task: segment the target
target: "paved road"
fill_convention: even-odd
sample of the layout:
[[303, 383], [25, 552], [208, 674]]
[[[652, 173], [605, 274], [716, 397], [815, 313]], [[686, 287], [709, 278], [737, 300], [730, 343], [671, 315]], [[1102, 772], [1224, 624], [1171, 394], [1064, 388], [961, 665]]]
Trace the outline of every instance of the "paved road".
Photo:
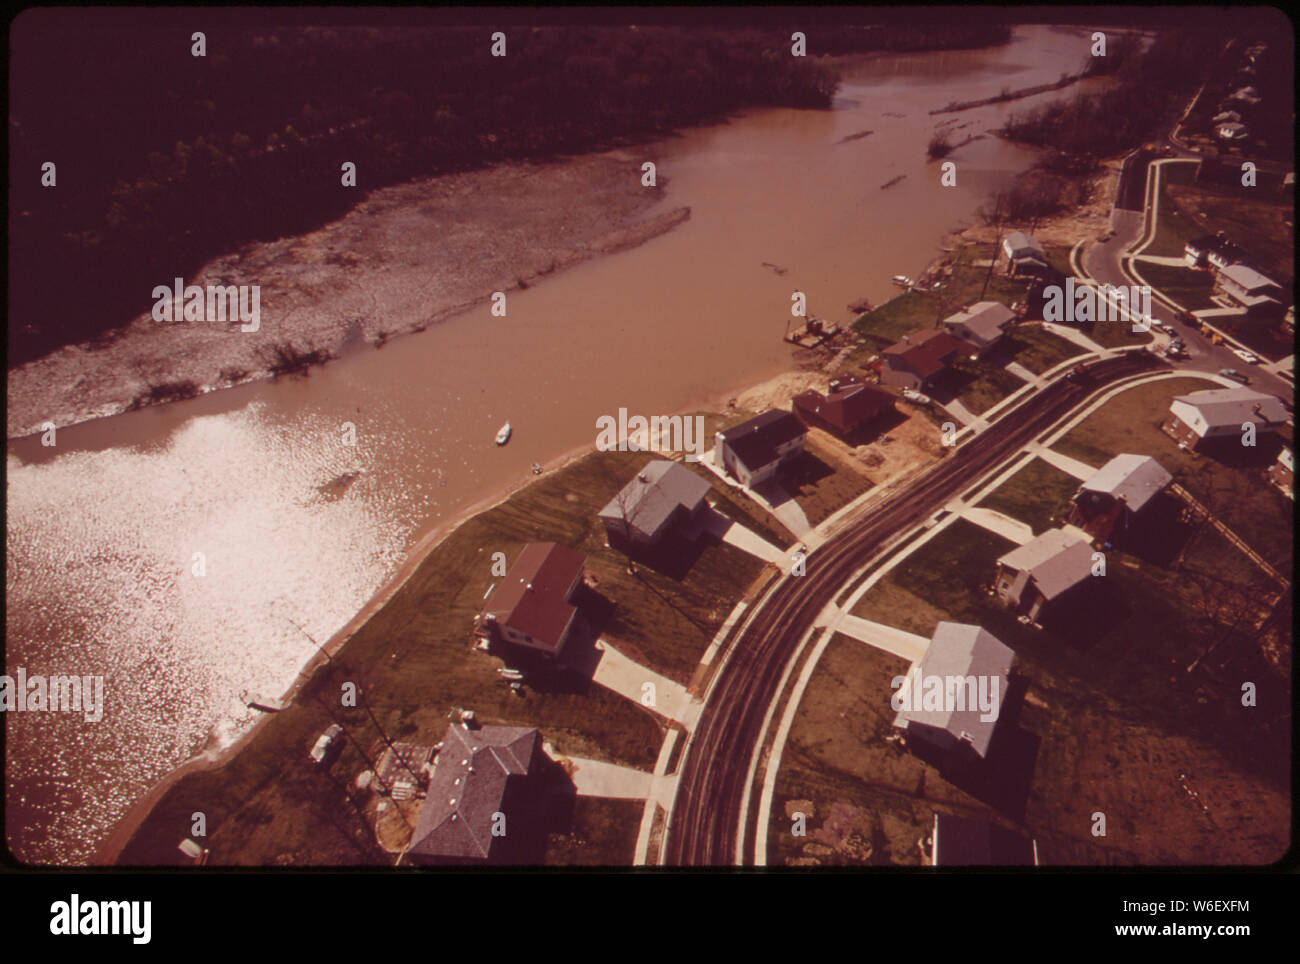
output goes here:
[[[1141, 206], [1136, 210], [1122, 208], [1120, 203], [1131, 204], [1135, 185], [1145, 185], [1149, 163], [1158, 158], [1146, 152], [1139, 152], [1121, 176], [1112, 218], [1113, 235], [1106, 241], [1093, 243], [1083, 250], [1083, 269], [1099, 283], [1128, 286], [1136, 283], [1123, 271], [1122, 260], [1125, 252], [1139, 240], [1144, 230], [1144, 214]], [[1294, 399], [1294, 385], [1280, 376], [1243, 362], [1225, 345], [1215, 345], [1196, 328], [1179, 321], [1173, 311], [1153, 298], [1152, 315], [1156, 320], [1169, 324], [1184, 340], [1189, 357], [1173, 362], [1175, 368], [1214, 373], [1223, 368], [1236, 369], [1251, 378], [1250, 387], [1278, 396], [1292, 406]], [[1198, 156], [1186, 151], [1179, 151], [1180, 155], [1190, 157]]]
[[786, 668], [798, 652], [801, 640], [849, 577], [901, 533], [909, 531], [1014, 454], [1102, 386], [1141, 371], [1169, 367], [1149, 353], [1139, 352], [1091, 363], [1084, 381], [1059, 380], [1034, 392], [985, 431], [927, 470], [908, 488], [871, 509], [808, 556], [805, 576], [783, 578], [766, 597], [731, 643], [731, 654], [720, 670], [681, 761], [677, 793], [666, 833], [664, 863], [671, 865], [729, 865], [751, 861], [753, 836], [766, 830], [755, 826], [756, 806], [745, 812], [744, 842], [738, 854], [736, 845], [751, 761]]

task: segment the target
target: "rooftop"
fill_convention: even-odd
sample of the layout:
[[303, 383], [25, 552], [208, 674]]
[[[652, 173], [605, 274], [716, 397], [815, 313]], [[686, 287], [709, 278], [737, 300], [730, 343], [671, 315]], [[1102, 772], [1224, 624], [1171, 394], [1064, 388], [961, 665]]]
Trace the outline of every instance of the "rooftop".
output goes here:
[[483, 610], [484, 616], [490, 615], [499, 623], [510, 627], [538, 641], [558, 648], [561, 636], [576, 609], [563, 598], [566, 591], [581, 574], [585, 561], [583, 554], [552, 542], [527, 544], [502, 581], [491, 594]]
[[540, 740], [536, 728], [497, 726], [469, 728], [462, 724], [449, 727], [436, 761], [426, 797], [418, 817], [409, 852], [413, 855], [449, 859], [488, 859], [494, 839], [492, 832], [494, 814], [502, 812], [508, 786], [512, 779], [526, 777], [534, 762]]
[[1152, 457], [1132, 454], [1121, 454], [1115, 456], [1100, 469], [1081, 484], [1080, 491], [1089, 491], [1101, 493], [1123, 500], [1130, 510], [1137, 512], [1169, 484], [1173, 477]]
[[1173, 403], [1183, 403], [1196, 409], [1206, 421], [1208, 426], [1219, 427], [1230, 425], [1239, 425], [1249, 420], [1257, 423], [1280, 424], [1286, 421], [1287, 413], [1280, 400], [1275, 397], [1245, 387], [1208, 390], [1175, 397]]
[[997, 560], [999, 565], [1005, 565], [1015, 570], [1029, 573], [1039, 592], [1048, 600], [1054, 599], [1089, 577], [1091, 572], [1092, 550], [1090, 543], [1071, 532], [1059, 528], [1047, 530], [1029, 542], [1011, 551]]
[[708, 482], [682, 464], [667, 460], [652, 460], [620, 490], [619, 494], [599, 511], [600, 518], [616, 523], [626, 521], [636, 529], [649, 534], [656, 532], [680, 505], [693, 512], [704, 500], [711, 487]]
[[752, 470], [768, 464], [777, 458], [776, 448], [806, 434], [806, 430], [791, 413], [783, 410], [773, 409], [747, 420], [720, 433], [729, 449], [746, 467]]

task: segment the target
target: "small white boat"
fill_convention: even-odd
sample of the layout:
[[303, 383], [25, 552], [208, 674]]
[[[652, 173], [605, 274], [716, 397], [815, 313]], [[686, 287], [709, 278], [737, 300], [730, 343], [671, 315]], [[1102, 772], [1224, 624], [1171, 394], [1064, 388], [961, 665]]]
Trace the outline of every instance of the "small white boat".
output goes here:
[[512, 430], [510, 423], [507, 421], [499, 430], [495, 438], [496, 444], [499, 446], [505, 445], [511, 436]]
[[906, 288], [912, 288], [915, 284], [914, 280], [904, 275], [896, 275], [890, 280], [896, 285]]

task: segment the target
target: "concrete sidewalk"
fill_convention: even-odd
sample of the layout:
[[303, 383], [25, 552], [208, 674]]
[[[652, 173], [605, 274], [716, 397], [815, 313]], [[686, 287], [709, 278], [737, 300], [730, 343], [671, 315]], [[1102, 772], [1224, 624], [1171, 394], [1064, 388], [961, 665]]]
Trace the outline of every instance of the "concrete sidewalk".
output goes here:
[[717, 537], [722, 541], [777, 567], [788, 573], [792, 563], [791, 556], [739, 523], [714, 509], [708, 508], [702, 521], [701, 530]]
[[832, 628], [912, 663], [919, 661], [924, 656], [930, 641], [924, 637], [878, 623], [847, 613], [842, 613]]
[[1020, 545], [1024, 545], [1035, 537], [1032, 528], [1023, 522], [991, 509], [974, 507], [966, 507], [958, 513], [961, 517]]
[[[654, 712], [680, 723], [688, 729], [693, 729], [703, 705], [689, 694], [685, 687], [633, 661], [601, 638], [594, 645], [600, 656], [592, 677], [593, 681], [638, 704], [645, 705]], [[645, 704], [646, 683], [653, 684], [654, 705]]]
[[1043, 380], [1042, 376], [1035, 375], [1019, 363], [1011, 360], [1004, 365], [1005, 370], [1030, 385], [1037, 385], [1041, 384]]
[[1081, 461], [1068, 456], [1040, 444], [1037, 444], [1030, 449], [1034, 454], [1055, 467], [1080, 480], [1084, 480], [1096, 473], [1097, 469]]
[[946, 403], [936, 402], [959, 421], [962, 426], [969, 426], [976, 432], [989, 428], [989, 422], [977, 415], [971, 412], [957, 398]]
[[1044, 330], [1070, 341], [1091, 352], [1099, 353], [1108, 357], [1114, 353], [1113, 349], [1108, 349], [1094, 341], [1084, 334], [1071, 326], [1044, 321], [1041, 326]]
[[[756, 489], [745, 487], [729, 476], [715, 462], [714, 450], [710, 450], [699, 463], [729, 486], [744, 493], [779, 521], [798, 539], [813, 547], [813, 543], [808, 542], [810, 536], [818, 545], [822, 541], [813, 531], [801, 507], [778, 483], [768, 482]], [[772, 499], [785, 500], [778, 505]]]

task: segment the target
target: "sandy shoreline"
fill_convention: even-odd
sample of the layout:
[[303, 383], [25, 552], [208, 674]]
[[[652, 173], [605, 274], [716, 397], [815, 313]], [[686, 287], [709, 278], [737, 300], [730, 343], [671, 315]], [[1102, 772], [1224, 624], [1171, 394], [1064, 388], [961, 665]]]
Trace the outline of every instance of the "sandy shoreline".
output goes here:
[[[690, 217], [689, 207], [668, 208], [665, 201], [669, 178], [661, 177], [656, 188], [641, 187], [639, 160], [623, 149], [543, 164], [516, 162], [476, 171], [421, 180], [373, 191], [342, 217], [306, 235], [255, 244], [214, 259], [183, 281], [185, 285], [259, 285], [261, 326], [245, 333], [238, 322], [156, 322], [149, 311], [96, 341], [68, 346], [7, 372], [7, 432], [10, 440], [38, 433], [48, 420], [60, 428], [150, 405], [149, 391], [177, 399], [271, 378], [276, 347], [323, 350], [334, 358], [356, 343], [379, 345], [488, 303], [493, 292], [521, 290], [596, 257], [632, 249], [674, 228]], [[158, 283], [173, 286], [171, 272]]]

